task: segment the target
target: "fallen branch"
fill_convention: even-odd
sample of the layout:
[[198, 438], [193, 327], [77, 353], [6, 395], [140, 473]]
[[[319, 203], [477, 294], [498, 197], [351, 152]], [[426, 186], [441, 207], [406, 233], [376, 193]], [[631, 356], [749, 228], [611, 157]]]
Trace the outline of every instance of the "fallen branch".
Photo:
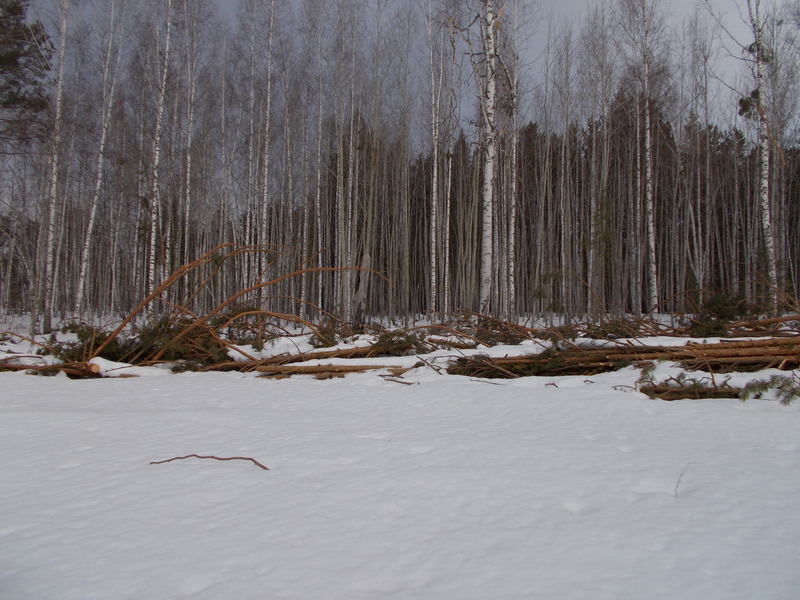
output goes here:
[[0, 361], [0, 371], [31, 371], [45, 375], [50, 375], [62, 372], [68, 376], [75, 379], [84, 378], [101, 378], [99, 365], [83, 362], [78, 362], [44, 365], [29, 365], [4, 361]]
[[181, 460], [190, 458], [207, 459], [211, 459], [221, 461], [242, 460], [251, 462], [258, 467], [264, 470], [271, 470], [251, 457], [228, 457], [206, 456], [202, 456], [195, 454], [185, 456], [177, 457], [160, 461], [154, 461], [150, 462], [151, 465], [168, 463], [177, 460]]
[[736, 388], [724, 386], [717, 387], [700, 385], [694, 383], [682, 386], [668, 385], [646, 385], [641, 387], [640, 391], [651, 398], [667, 401], [672, 401], [686, 399], [706, 399], [739, 398], [742, 391], [741, 388]]
[[256, 367], [256, 371], [262, 373], [291, 374], [307, 374], [330, 373], [348, 373], [363, 372], [367, 370], [398, 369], [403, 367], [387, 365], [357, 365], [327, 364], [325, 365], [263, 365]]
[[201, 371], [251, 371], [265, 365], [284, 364], [334, 358], [364, 358], [373, 350], [373, 346], [363, 346], [353, 348], [328, 350], [295, 354], [282, 354], [254, 361], [232, 361], [204, 367]]
[[640, 365], [656, 361], [673, 361], [690, 370], [703, 370], [711, 372], [742, 371], [754, 371], [766, 368], [791, 369], [800, 367], [800, 337], [796, 336], [792, 338], [778, 338], [767, 340], [736, 342], [722, 342], [714, 344], [692, 344], [678, 347], [660, 346], [610, 346], [583, 348], [575, 347], [565, 351], [552, 349], [539, 354], [513, 357], [491, 357], [479, 355], [459, 359], [449, 367], [448, 372], [452, 374], [480, 377], [510, 378], [535, 375], [544, 376], [589, 375], [616, 370], [629, 365]]

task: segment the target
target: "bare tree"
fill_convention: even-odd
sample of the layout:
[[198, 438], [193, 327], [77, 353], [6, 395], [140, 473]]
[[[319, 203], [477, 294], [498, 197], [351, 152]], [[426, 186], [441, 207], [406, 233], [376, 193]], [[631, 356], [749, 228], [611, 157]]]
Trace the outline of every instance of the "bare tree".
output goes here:
[[481, 130], [481, 142], [483, 180], [481, 193], [482, 201], [480, 283], [479, 290], [479, 310], [484, 313], [490, 313], [492, 306], [492, 299], [495, 281], [494, 274], [495, 265], [494, 250], [495, 176], [498, 136], [496, 119], [497, 103], [497, 88], [499, 73], [499, 51], [497, 34], [499, 26], [499, 6], [497, 0], [477, 0], [477, 14], [473, 22], [478, 26], [480, 46], [475, 48], [468, 28], [466, 31], [473, 71], [477, 83]]
[[118, 4], [117, 0], [110, 0], [108, 11], [109, 23], [107, 33], [107, 41], [102, 50], [102, 110], [95, 179], [85, 237], [81, 253], [80, 266], [73, 312], [77, 315], [82, 313], [87, 276], [91, 262], [90, 252], [93, 241], [99, 203], [106, 171], [107, 151], [108, 142], [115, 102], [119, 70], [122, 54], [120, 37], [124, 26], [125, 6], [124, 0]]
[[[69, 0], [59, 0], [58, 6], [59, 20], [59, 37], [58, 62], [53, 103], [54, 109], [51, 149], [49, 160], [49, 181], [44, 213], [45, 217], [40, 234], [40, 258], [43, 257], [44, 267], [41, 273], [41, 282], [39, 286], [41, 293], [40, 301], [43, 319], [42, 328], [46, 333], [52, 329], [52, 316], [56, 252], [56, 225], [59, 209], [58, 205], [59, 187], [59, 172], [61, 164], [61, 148], [64, 117], [63, 112], [63, 105], [65, 73], [65, 61], [67, 42], [67, 27], [69, 8]], [[33, 322], [35, 313], [32, 313], [32, 330], [35, 326]]]
[[644, 195], [644, 216], [646, 236], [646, 251], [647, 301], [648, 309], [657, 311], [659, 299], [657, 264], [656, 233], [653, 181], [652, 101], [651, 97], [653, 70], [666, 28], [666, 17], [661, 0], [620, 0], [620, 23], [625, 41], [638, 72], [638, 77], [641, 88], [641, 110], [643, 114], [643, 144], [642, 171]]

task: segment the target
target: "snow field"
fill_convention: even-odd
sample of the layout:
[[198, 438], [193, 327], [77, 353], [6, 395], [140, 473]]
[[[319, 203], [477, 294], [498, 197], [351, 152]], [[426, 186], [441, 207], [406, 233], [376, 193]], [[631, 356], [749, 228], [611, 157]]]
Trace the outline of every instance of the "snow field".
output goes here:
[[[371, 373], [321, 382], [306, 376], [271, 382], [237, 374], [185, 374], [166, 377], [83, 381], [0, 373], [0, 598], [27, 600], [156, 599], [473, 599], [796, 598], [800, 580], [796, 559], [800, 545], [800, 450], [798, 406], [783, 407], [774, 402], [725, 400], [660, 402], [630, 390], [639, 372], [632, 369], [588, 378], [528, 378], [494, 384], [418, 369], [405, 375], [411, 387], [384, 380]], [[148, 462], [191, 454], [252, 457], [271, 468], [268, 473], [245, 461], [182, 460], [155, 466]]]

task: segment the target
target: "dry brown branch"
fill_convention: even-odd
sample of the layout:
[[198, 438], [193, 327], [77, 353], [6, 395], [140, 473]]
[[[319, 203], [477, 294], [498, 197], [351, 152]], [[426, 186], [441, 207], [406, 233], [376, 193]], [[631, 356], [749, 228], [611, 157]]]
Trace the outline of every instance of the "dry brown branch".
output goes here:
[[419, 383], [417, 382], [412, 382], [404, 381], [388, 375], [382, 375], [381, 377], [386, 381], [388, 381], [400, 384], [407, 385], [416, 385]]
[[51, 347], [45, 344], [38, 342], [33, 339], [19, 334], [14, 332], [8, 331], [2, 331], [0, 335], [4, 335], [16, 337], [31, 344], [39, 347], [45, 350], [50, 354], [54, 354], [55, 350]]
[[349, 348], [340, 348], [328, 350], [323, 350], [298, 354], [274, 356], [263, 360], [261, 364], [283, 364], [333, 358], [362, 358], [367, 357], [375, 348], [371, 345]]
[[211, 260], [216, 253], [223, 248], [233, 246], [229, 243], [227, 244], [220, 244], [196, 260], [184, 265], [174, 272], [159, 286], [141, 301], [134, 309], [106, 339], [92, 353], [91, 358], [97, 357], [108, 344], [119, 335], [119, 334], [136, 316], [140, 312], [151, 302], [158, 297], [167, 289], [184, 276], [198, 266]]
[[191, 454], [186, 456], [176, 457], [164, 460], [150, 462], [151, 465], [168, 463], [177, 460], [181, 460], [190, 458], [207, 459], [211, 459], [221, 461], [242, 460], [251, 462], [258, 467], [264, 470], [270, 470], [270, 469], [254, 459], [249, 457], [228, 457], [206, 456], [202, 456], [195, 454]]
[[[244, 357], [248, 360], [253, 361], [258, 360], [237, 346], [225, 340], [220, 336], [215, 328], [206, 323], [203, 328], [208, 335], [217, 343], [222, 347], [230, 349]], [[171, 306], [179, 312], [187, 315], [195, 321], [199, 320], [199, 316], [194, 313], [184, 306], [177, 305], [162, 298], [162, 301]], [[161, 348], [154, 359], [145, 364], [155, 364], [159, 363], [161, 358], [165, 352], [176, 339], [172, 338]], [[222, 326], [227, 326], [230, 321]], [[252, 311], [256, 313], [261, 311]]]
[[342, 373], [348, 373], [363, 372], [369, 370], [396, 369], [400, 369], [401, 367], [386, 365], [354, 365], [328, 364], [326, 365], [262, 365], [255, 368], [256, 372], [265, 373], [290, 374]]
[[374, 346], [365, 346], [345, 349], [336, 349], [295, 354], [282, 354], [267, 358], [253, 361], [232, 361], [208, 366], [199, 370], [204, 371], [239, 371], [248, 372], [265, 365], [280, 364], [285, 364], [315, 360], [321, 360], [333, 358], [365, 358], [372, 350]]
[[[313, 267], [294, 271], [277, 277], [271, 280], [264, 282], [260, 282], [238, 292], [219, 304], [209, 312], [201, 317], [185, 328], [170, 340], [174, 343], [186, 336], [190, 331], [207, 323], [210, 319], [219, 314], [226, 308], [240, 298], [255, 291], [281, 282], [287, 279], [300, 276], [306, 273], [337, 272], [354, 270], [359, 271], [368, 271], [382, 277], [383, 275], [375, 271], [358, 267], [344, 267], [340, 268], [328, 267]], [[264, 310], [264, 314], [277, 318], [283, 318], [298, 321], [303, 321], [298, 317], [281, 313], [272, 313]], [[153, 359], [157, 360], [163, 355], [163, 351], [157, 354]]]
[[0, 363], [0, 371], [30, 371], [46, 375], [53, 375], [62, 372], [72, 378], [96, 378], [100, 377], [100, 366], [85, 362], [76, 362], [48, 365], [29, 365], [6, 362]]
[[614, 346], [570, 349], [562, 351], [551, 350], [540, 354], [500, 358], [477, 356], [460, 359], [448, 368], [448, 373], [477, 377], [492, 377], [507, 378], [528, 375], [588, 375], [617, 369], [630, 364], [638, 365], [659, 360], [673, 361], [690, 370], [706, 370], [712, 373], [728, 371], [732, 369], [751, 371], [770, 367], [784, 369], [797, 368], [800, 364], [800, 337], [776, 339], [742, 342], [722, 342], [714, 344], [693, 344], [679, 347], [659, 346]]
[[650, 397], [668, 401], [687, 399], [738, 398], [741, 392], [741, 388], [735, 388], [723, 386], [717, 387], [713, 386], [709, 387], [694, 385], [684, 385], [680, 386], [666, 385], [650, 385], [641, 387], [640, 391]]
[[326, 380], [336, 378], [342, 378], [346, 375], [343, 373], [338, 373], [327, 372], [323, 373], [317, 373], [312, 376], [318, 380]]

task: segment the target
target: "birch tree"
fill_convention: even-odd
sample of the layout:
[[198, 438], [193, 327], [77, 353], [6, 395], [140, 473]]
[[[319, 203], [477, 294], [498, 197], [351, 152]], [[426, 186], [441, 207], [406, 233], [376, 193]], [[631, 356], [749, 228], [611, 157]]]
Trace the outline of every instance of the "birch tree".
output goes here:
[[151, 154], [151, 169], [149, 197], [149, 244], [147, 258], [147, 276], [146, 283], [148, 291], [153, 289], [158, 279], [157, 270], [158, 262], [157, 258], [159, 235], [159, 222], [161, 214], [160, 180], [159, 161], [160, 163], [164, 116], [166, 108], [166, 98], [170, 61], [172, 25], [172, 0], [167, 0], [164, 40], [163, 48], [159, 49], [158, 54], [161, 60], [161, 72], [158, 84], [156, 110], [156, 115]]
[[651, 95], [653, 68], [657, 58], [659, 39], [665, 33], [666, 19], [661, 0], [620, 0], [620, 22], [625, 42], [631, 53], [631, 57], [635, 62], [641, 87], [641, 110], [643, 114], [642, 132], [644, 137], [643, 142], [642, 172], [644, 196], [644, 214], [646, 237], [646, 254], [645, 265], [647, 285], [647, 306], [649, 311], [657, 311], [659, 299], [657, 264], [656, 231], [653, 184], [652, 100]]
[[758, 171], [758, 198], [761, 211], [761, 226], [766, 257], [767, 279], [767, 304], [777, 311], [777, 298], [778, 282], [774, 232], [769, 190], [770, 166], [770, 144], [766, 103], [766, 69], [770, 58], [764, 39], [764, 24], [760, 0], [746, 0], [748, 17], [754, 42], [746, 48], [752, 59], [752, 70], [755, 83], [755, 87], [749, 98], [744, 100], [740, 105], [742, 115], [755, 111], [758, 125], [757, 136], [759, 164]]
[[87, 275], [91, 261], [91, 251], [97, 216], [105, 174], [105, 167], [107, 159], [107, 148], [113, 112], [115, 107], [116, 92], [120, 63], [122, 54], [120, 37], [124, 25], [125, 1], [111, 0], [108, 10], [108, 21], [107, 40], [102, 49], [102, 74], [101, 78], [102, 100], [102, 110], [94, 187], [90, 204], [89, 217], [81, 253], [80, 268], [73, 312], [77, 315], [82, 313]]
[[[49, 333], [52, 327], [53, 284], [55, 276], [56, 225], [59, 208], [57, 204], [59, 192], [59, 170], [61, 159], [61, 147], [63, 123], [63, 108], [65, 69], [65, 60], [67, 44], [67, 20], [69, 9], [69, 0], [59, 0], [58, 7], [59, 21], [59, 36], [58, 63], [53, 103], [54, 109], [51, 149], [49, 159], [49, 180], [40, 240], [40, 257], [43, 257], [44, 267], [41, 273], [42, 277], [40, 287], [41, 292], [40, 301], [42, 308], [42, 330]], [[32, 321], [36, 318], [32, 312]], [[32, 322], [32, 328], [36, 326]]]
[[481, 227], [479, 305], [479, 311], [486, 314], [491, 311], [495, 279], [494, 233], [495, 172], [497, 156], [497, 127], [496, 123], [498, 70], [498, 48], [499, 8], [497, 0], [477, 0], [478, 13], [475, 18], [480, 39], [480, 48], [474, 48], [469, 37], [470, 54], [478, 90], [478, 97], [481, 131], [481, 143], [483, 179], [481, 192], [482, 210]]
[[756, 192], [760, 215], [759, 219], [766, 265], [766, 305], [775, 311], [778, 307], [778, 280], [774, 225], [770, 195], [770, 155], [771, 135], [767, 104], [767, 71], [770, 61], [774, 58], [769, 50], [765, 37], [765, 16], [761, 0], [745, 0], [746, 17], [744, 18], [753, 42], [741, 42], [722, 21], [719, 15], [715, 13], [709, 0], [705, 0], [705, 7], [722, 27], [730, 41], [740, 48], [746, 60], [754, 87], [749, 93], [742, 94], [739, 100], [739, 115], [754, 119], [757, 124], [756, 136], [758, 164], [757, 171]]

